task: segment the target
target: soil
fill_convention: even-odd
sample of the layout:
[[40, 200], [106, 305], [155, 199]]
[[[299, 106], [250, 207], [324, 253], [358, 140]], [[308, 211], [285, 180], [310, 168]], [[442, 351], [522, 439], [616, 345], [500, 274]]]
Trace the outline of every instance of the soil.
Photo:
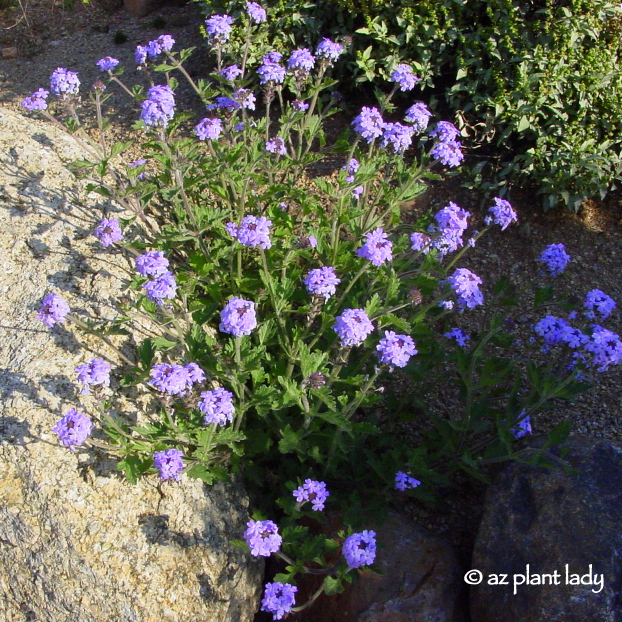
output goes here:
[[[78, 72], [85, 91], [101, 76], [94, 62], [107, 55], [115, 56], [128, 69], [123, 79], [130, 84], [144, 84], [144, 75], [135, 69], [134, 48], [164, 33], [171, 34], [177, 41], [176, 49], [193, 46], [198, 48], [188, 65], [189, 73], [194, 77], [204, 75], [208, 56], [197, 26], [201, 20], [198, 4], [168, 6], [142, 19], [134, 18], [122, 9], [109, 14], [96, 4], [68, 1], [41, 0], [25, 5], [27, 22], [18, 5], [0, 12], [0, 48], [17, 46], [18, 58], [0, 60], [0, 105], [19, 111], [21, 100], [39, 88], [48, 86], [50, 73], [59, 66]], [[514, 189], [510, 198], [519, 215], [519, 223], [483, 238], [469, 254], [466, 264], [489, 285], [506, 272], [518, 285], [543, 284], [547, 281], [537, 261], [538, 254], [549, 244], [564, 243], [573, 260], [564, 275], [556, 280], [556, 286], [566, 294], [581, 297], [594, 288], [601, 289], [615, 300], [619, 307], [603, 325], [622, 334], [622, 282], [620, 275], [622, 252], [622, 194], [613, 192], [603, 200], [588, 200], [577, 215], [563, 211], [543, 212], [534, 189]], [[585, 435], [618, 441], [622, 440], [622, 377], [618, 369], [604, 373], [591, 391], [580, 396], [573, 403], [559, 402], [532, 417], [535, 434], [545, 433], [561, 420], [570, 420], [573, 435]], [[428, 528], [445, 535], [458, 547], [464, 560], [468, 560], [483, 502], [482, 487], [465, 484], [464, 488], [435, 509], [412, 505], [409, 512]], [[476, 192], [464, 189], [458, 176], [431, 183], [428, 191], [409, 206], [405, 219], [414, 219], [425, 213], [437, 211], [452, 200], [471, 212], [480, 223], [489, 203]], [[137, 107], [117, 89], [111, 89], [110, 109], [114, 132], [119, 140], [127, 136], [138, 115]], [[181, 82], [176, 97], [181, 107], [201, 113], [202, 107], [196, 96]]]

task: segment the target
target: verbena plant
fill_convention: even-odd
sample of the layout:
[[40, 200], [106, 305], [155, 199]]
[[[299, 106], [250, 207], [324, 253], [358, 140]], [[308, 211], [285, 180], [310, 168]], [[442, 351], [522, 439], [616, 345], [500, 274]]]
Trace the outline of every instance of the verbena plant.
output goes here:
[[[153, 394], [155, 406], [134, 425], [108, 414], [114, 402], [108, 362], [98, 357], [75, 368], [83, 393], [95, 392], [102, 407], [90, 417], [71, 408], [53, 429], [69, 450], [88, 442], [112, 452], [129, 480], [156, 473], [164, 483], [194, 476], [209, 484], [234, 472], [242, 474], [259, 508], [239, 544], [256, 556], [280, 556], [285, 568], [266, 587], [262, 608], [278, 619], [309, 604], [295, 605], [296, 579], [301, 572], [326, 576], [315, 594], [339, 592], [358, 568], [371, 565], [376, 555], [375, 533], [368, 529], [371, 511], [401, 493], [427, 501], [456, 468], [485, 479], [484, 464], [507, 459], [541, 460], [550, 444], [562, 439], [567, 427], [557, 428], [539, 451], [520, 440], [531, 432], [530, 416], [554, 398], [570, 398], [587, 387], [592, 375], [622, 361], [622, 341], [594, 321], [607, 317], [616, 304], [604, 293], [593, 289], [582, 304], [567, 300], [560, 308], [569, 320], [548, 314], [534, 325], [535, 336], [521, 348], [511, 316], [538, 317], [555, 304], [550, 283], [520, 296], [505, 279], [489, 288], [485, 305], [481, 278], [459, 264], [465, 252], [492, 227], [504, 229], [518, 218], [508, 201], [496, 198], [479, 232], [468, 231], [470, 214], [453, 203], [413, 226], [402, 222], [400, 205], [421, 193], [434, 168], [458, 166], [463, 158], [457, 129], [449, 122], [430, 122], [432, 115], [422, 101], [409, 106], [403, 122], [389, 122], [395, 92], [413, 92], [419, 81], [408, 64], [396, 64], [388, 76], [393, 88], [373, 107], [365, 107], [334, 141], [326, 139], [326, 122], [342, 105], [328, 71], [344, 50], [341, 44], [324, 38], [314, 52], [297, 48], [286, 61], [266, 44], [266, 12], [254, 2], [243, 13], [209, 16], [204, 29], [216, 63], [209, 80], [193, 81], [182, 65], [192, 50], [174, 51], [174, 40], [167, 34], [136, 49], [136, 61], [152, 85], [147, 89], [125, 87], [117, 60], [107, 56], [96, 63], [108, 80], [134, 98], [142, 111], [135, 129], [143, 135], [144, 158], [128, 163], [122, 156], [132, 143], [108, 143], [104, 112], [107, 86], [98, 81], [89, 95], [95, 107], [99, 139], [92, 142], [80, 124], [79, 76], [61, 67], [51, 74], [55, 116], [48, 107], [49, 92], [41, 88], [22, 104], [70, 131], [90, 156], [71, 166], [97, 192], [124, 207], [126, 219], [104, 218], [93, 232], [105, 247], [131, 254], [135, 267], [131, 304], [121, 304], [118, 320], [99, 324], [72, 313], [64, 300], [54, 292], [45, 297], [38, 317], [49, 327], [67, 319], [116, 348], [111, 335], [126, 334], [134, 321], [150, 321], [159, 333], [140, 342], [133, 357], [118, 350], [124, 364], [113, 387], [139, 385]], [[385, 410], [400, 401], [395, 372], [408, 382], [422, 416], [411, 425], [421, 433], [416, 443], [395, 436]], [[210, 113], [188, 132], [189, 114], [175, 110], [176, 75], [184, 76]], [[427, 410], [432, 388], [458, 382], [460, 408], [449, 415]], [[570, 258], [561, 244], [546, 248], [540, 259], [552, 277], [562, 273]], [[338, 533], [325, 533], [325, 506], [343, 521]], [[91, 437], [93, 418], [110, 439], [105, 444]], [[264, 98], [263, 114], [256, 114], [258, 93]], [[457, 327], [464, 317], [471, 334]]]

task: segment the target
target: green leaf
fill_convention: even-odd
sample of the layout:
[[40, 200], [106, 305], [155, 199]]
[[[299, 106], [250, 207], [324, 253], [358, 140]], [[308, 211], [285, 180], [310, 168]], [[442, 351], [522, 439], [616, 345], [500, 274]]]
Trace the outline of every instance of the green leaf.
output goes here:
[[281, 431], [282, 438], [279, 442], [279, 449], [282, 454], [292, 453], [298, 449], [300, 445], [300, 436], [298, 432], [294, 431], [291, 425], [287, 424]]
[[150, 368], [154, 357], [155, 351], [153, 340], [149, 338], [144, 340], [137, 350], [142, 367], [146, 370]]
[[323, 585], [325, 594], [330, 595], [342, 593], [345, 590], [340, 577], [335, 577], [327, 575], [324, 580]]

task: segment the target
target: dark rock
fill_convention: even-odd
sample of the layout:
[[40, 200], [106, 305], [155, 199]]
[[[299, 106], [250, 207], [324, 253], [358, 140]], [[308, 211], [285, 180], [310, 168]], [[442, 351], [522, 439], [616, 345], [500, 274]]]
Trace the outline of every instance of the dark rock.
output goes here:
[[396, 513], [390, 513], [385, 522], [375, 529], [378, 548], [375, 567], [382, 573], [362, 572], [359, 581], [338, 596], [322, 596], [311, 606], [292, 620], [311, 622], [434, 622], [463, 622], [466, 603], [462, 597], [464, 593], [463, 573], [449, 544]]
[[[472, 589], [470, 601], [472, 618], [478, 622], [615, 622], [622, 620], [622, 566], [619, 561], [622, 555], [622, 532], [618, 526], [622, 511], [622, 444], [588, 438], [578, 438], [567, 442], [561, 455], [574, 471], [515, 463], [507, 467], [496, 479], [488, 490], [484, 512], [473, 555], [472, 568], [483, 572], [483, 582]], [[491, 585], [493, 575], [507, 575], [507, 585]], [[584, 585], [572, 584], [582, 579]], [[527, 584], [527, 566], [530, 578]]]

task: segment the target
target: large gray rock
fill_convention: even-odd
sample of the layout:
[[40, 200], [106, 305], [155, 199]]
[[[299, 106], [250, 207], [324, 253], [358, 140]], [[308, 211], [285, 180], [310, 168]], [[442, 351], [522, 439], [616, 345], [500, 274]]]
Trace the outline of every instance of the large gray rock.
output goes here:
[[[70, 406], [94, 415], [97, 405], [92, 397], [77, 395], [74, 367], [99, 353], [118, 365], [117, 354], [95, 339], [75, 335], [67, 324], [48, 329], [35, 317], [43, 296], [53, 290], [67, 299], [73, 311], [96, 317], [115, 317], [110, 301], [119, 296], [130, 266], [121, 256], [105, 251], [90, 234], [102, 214], [95, 195], [87, 195], [63, 163], [83, 156], [71, 138], [47, 124], [0, 109], [0, 427], [0, 619], [4, 622], [144, 622], [181, 621], [248, 622], [259, 605], [261, 566], [229, 546], [229, 539], [241, 537], [247, 518], [247, 501], [238, 484], [206, 488], [200, 481], [187, 479], [158, 488], [155, 476], [130, 486], [117, 472], [114, 462], [90, 446], [74, 454], [60, 445], [51, 428]], [[117, 415], [139, 420], [144, 416], [139, 396], [122, 402]]]
[[[621, 590], [622, 586], [622, 532], [619, 525], [622, 512], [622, 445], [612, 442], [578, 437], [567, 443], [565, 459], [576, 472], [535, 467], [518, 463], [511, 464], [497, 477], [487, 493], [485, 508], [474, 551], [472, 568], [482, 572], [483, 582], [471, 590], [471, 611], [473, 620], [481, 622], [619, 622], [622, 618]], [[509, 585], [488, 585], [500, 580], [502, 574]]]

